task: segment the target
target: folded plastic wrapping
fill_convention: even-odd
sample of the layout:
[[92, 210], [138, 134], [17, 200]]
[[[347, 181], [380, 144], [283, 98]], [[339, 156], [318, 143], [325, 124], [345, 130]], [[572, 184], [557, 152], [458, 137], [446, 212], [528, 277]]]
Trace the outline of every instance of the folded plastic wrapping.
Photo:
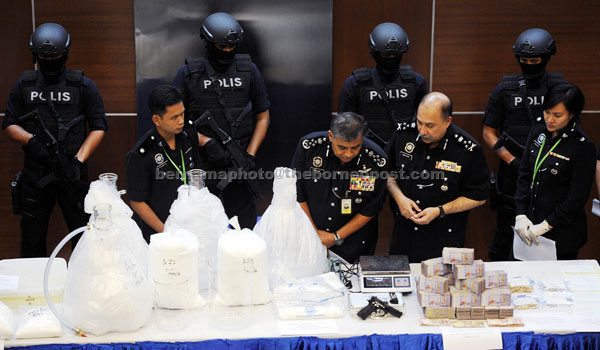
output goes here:
[[279, 318], [286, 319], [321, 318], [338, 317], [342, 317], [346, 309], [346, 304], [347, 300], [346, 295], [347, 289], [341, 282], [337, 274], [330, 272], [325, 274], [306, 278], [298, 279], [287, 283], [278, 285], [273, 291], [273, 301]]
[[197, 308], [206, 305], [205, 301], [199, 294], [197, 266], [198, 266], [198, 245], [196, 235], [184, 229], [176, 229], [169, 232], [158, 233], [151, 236], [149, 248], [149, 276], [153, 283], [155, 303], [158, 307], [173, 309]]
[[209, 273], [209, 266], [216, 266], [218, 237], [228, 230], [229, 220], [226, 214], [223, 206], [219, 198], [209, 192], [207, 188], [199, 189], [193, 186], [183, 185], [178, 188], [178, 197], [173, 203], [170, 209], [170, 214], [165, 223], [165, 231], [170, 232], [176, 229], [184, 229], [192, 233], [197, 237], [199, 257], [198, 272], [198, 279], [200, 288], [205, 290], [208, 286]]
[[147, 277], [148, 247], [137, 224], [131, 219], [132, 211], [123, 201], [115, 188], [102, 181], [93, 181], [85, 201], [85, 212], [92, 213], [97, 207], [110, 205], [110, 223], [102, 229], [96, 227], [92, 217], [88, 228], [84, 233], [73, 252], [69, 261], [66, 284], [63, 299], [63, 314], [70, 324], [88, 333], [99, 335], [112, 331], [134, 331], [147, 324], [151, 319], [153, 303], [152, 285]]
[[8, 339], [12, 337], [13, 331], [13, 317], [11, 309], [6, 305], [0, 301], [0, 339]]
[[214, 299], [215, 305], [228, 306], [233, 306], [259, 304], [264, 304], [271, 301], [271, 294], [269, 288], [269, 270], [267, 248], [264, 240], [249, 229], [241, 229], [235, 216], [230, 222], [234, 228], [221, 235], [218, 241], [217, 256], [217, 293]]
[[273, 197], [272, 202], [254, 228], [254, 232], [265, 240], [267, 244], [271, 269], [270, 277], [271, 285], [275, 286], [281, 283], [285, 283], [296, 279], [317, 276], [327, 271], [328, 264], [326, 247], [322, 243], [310, 220], [297, 202], [296, 191], [296, 179], [295, 172], [288, 168], [277, 168], [275, 174], [284, 174], [275, 178], [273, 185]]

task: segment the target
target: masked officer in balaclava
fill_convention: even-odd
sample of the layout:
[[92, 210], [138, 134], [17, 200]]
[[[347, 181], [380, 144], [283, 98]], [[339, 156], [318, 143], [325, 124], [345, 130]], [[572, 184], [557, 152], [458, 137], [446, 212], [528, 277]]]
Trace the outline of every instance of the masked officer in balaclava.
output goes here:
[[521, 33], [513, 45], [513, 50], [523, 74], [504, 75], [502, 82], [498, 84], [492, 93], [484, 117], [483, 136], [485, 143], [495, 151], [501, 159], [497, 173], [492, 172], [490, 183], [493, 187], [491, 193], [491, 205], [497, 212], [497, 223], [493, 239], [489, 248], [489, 259], [497, 261], [509, 260], [514, 236], [512, 227], [515, 221], [515, 205], [514, 198], [519, 166], [529, 132], [534, 124], [544, 124], [542, 103], [544, 95], [550, 87], [564, 82], [562, 74], [546, 72], [546, 66], [550, 59], [556, 52], [556, 45], [550, 33], [540, 28], [531, 28]]
[[185, 65], [178, 70], [173, 85], [183, 89], [186, 123], [193, 123], [206, 111], [210, 112], [219, 129], [209, 123], [197, 125], [203, 163], [207, 174], [207, 186], [211, 192], [220, 195], [227, 215], [231, 217], [237, 215], [242, 227], [253, 228], [257, 219], [254, 199], [258, 196], [256, 182], [251, 186], [250, 180], [230, 179], [211, 179], [211, 175], [233, 170], [254, 171], [254, 158], [265, 137], [270, 120], [269, 113], [270, 102], [267, 95], [264, 81], [258, 69], [248, 54], [236, 54], [237, 48], [243, 37], [244, 31], [238, 22], [229, 14], [220, 12], [209, 15], [203, 23], [200, 36], [206, 43], [206, 56], [201, 58], [188, 58]]
[[46, 23], [39, 26], [31, 36], [29, 45], [35, 62], [39, 65], [39, 70], [26, 71], [11, 90], [2, 127], [10, 138], [22, 144], [25, 152], [24, 169], [12, 184], [14, 212], [21, 215], [21, 257], [40, 257], [47, 256], [46, 238], [49, 218], [57, 200], [70, 231], [87, 224], [88, 218], [83, 209], [83, 201], [88, 189], [88, 172], [86, 162], [100, 143], [108, 126], [101, 97], [94, 82], [85, 76], [82, 70], [70, 70], [65, 68], [71, 42], [70, 34], [60, 24]]
[[409, 40], [407, 35], [401, 27], [394, 23], [381, 23], [374, 28], [369, 37], [370, 52], [376, 63], [376, 68], [362, 68], [354, 70], [351, 76], [346, 79], [339, 97], [338, 112], [351, 111], [364, 116], [367, 122], [368, 129], [366, 136], [376, 142], [383, 148], [396, 129], [403, 130], [411, 126], [414, 122], [414, 116], [422, 97], [427, 93], [426, 81], [423, 76], [417, 73], [408, 65], [400, 65], [403, 54], [409, 49]]

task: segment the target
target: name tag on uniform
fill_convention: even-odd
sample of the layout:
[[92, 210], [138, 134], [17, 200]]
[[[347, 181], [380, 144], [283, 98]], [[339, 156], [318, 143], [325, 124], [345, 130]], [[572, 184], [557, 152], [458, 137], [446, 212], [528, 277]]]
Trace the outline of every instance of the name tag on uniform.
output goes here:
[[341, 213], [344, 214], [351, 214], [352, 210], [351, 208], [352, 202], [353, 201], [349, 198], [343, 198], [341, 201]]
[[374, 191], [375, 185], [375, 177], [373, 176], [362, 175], [360, 176], [352, 176], [350, 180], [350, 190], [363, 191]]
[[447, 160], [443, 160], [441, 161], [436, 161], [436, 163], [435, 168], [438, 169], [453, 172], [460, 173], [461, 171], [462, 166], [457, 164], [456, 162], [446, 161]]

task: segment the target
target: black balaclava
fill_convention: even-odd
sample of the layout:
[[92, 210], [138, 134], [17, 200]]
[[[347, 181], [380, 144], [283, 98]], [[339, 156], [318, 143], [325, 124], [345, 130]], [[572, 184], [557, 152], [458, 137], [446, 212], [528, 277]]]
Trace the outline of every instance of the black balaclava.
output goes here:
[[224, 51], [216, 48], [215, 44], [209, 43], [207, 47], [207, 57], [211, 65], [218, 71], [222, 72], [226, 70], [234, 61], [237, 47], [231, 51]]
[[67, 56], [65, 53], [61, 58], [55, 59], [50, 60], [39, 57], [35, 57], [35, 58], [39, 65], [40, 70], [44, 76], [47, 81], [56, 81], [60, 76], [63, 72], [65, 68], [65, 64], [67, 60]]
[[526, 81], [534, 83], [538, 82], [544, 75], [546, 66], [548, 62], [548, 57], [542, 57], [542, 61], [538, 64], [527, 64], [519, 62], [519, 57], [516, 58], [520, 66]]
[[392, 58], [385, 58], [381, 56], [379, 52], [373, 51], [372, 55], [376, 63], [377, 69], [381, 71], [385, 74], [391, 75], [396, 73], [399, 69], [400, 64], [402, 59], [402, 54], [400, 53], [398, 57]]

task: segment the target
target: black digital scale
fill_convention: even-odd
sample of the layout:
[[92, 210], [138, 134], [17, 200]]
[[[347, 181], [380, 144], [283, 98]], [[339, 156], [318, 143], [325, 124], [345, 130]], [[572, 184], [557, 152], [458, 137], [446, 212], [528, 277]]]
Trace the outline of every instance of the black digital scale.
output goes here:
[[392, 255], [388, 256], [360, 256], [359, 275], [362, 293], [381, 293], [392, 292], [409, 293], [413, 290], [410, 275], [410, 269], [408, 257], [404, 255]]

